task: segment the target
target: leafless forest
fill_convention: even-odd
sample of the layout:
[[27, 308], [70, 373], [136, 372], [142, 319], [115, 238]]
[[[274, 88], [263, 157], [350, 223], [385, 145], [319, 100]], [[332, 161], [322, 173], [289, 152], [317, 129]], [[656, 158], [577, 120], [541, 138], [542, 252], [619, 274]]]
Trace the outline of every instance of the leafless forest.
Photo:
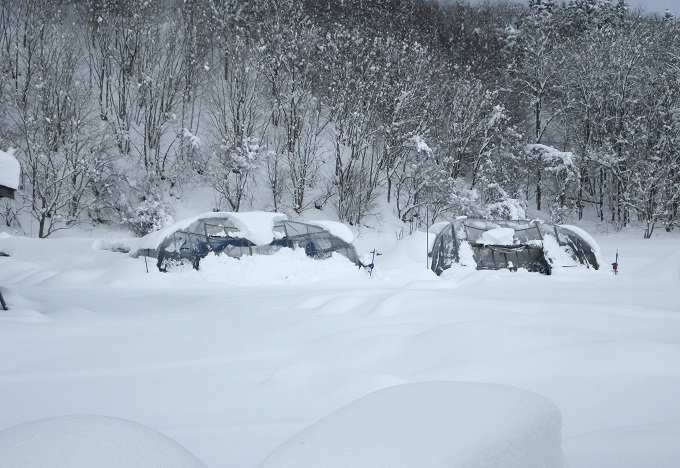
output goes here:
[[0, 149], [14, 148], [23, 168], [20, 195], [14, 203], [0, 202], [0, 221], [21, 229], [22, 219], [32, 219], [40, 238], [80, 223], [123, 223], [143, 235], [172, 213], [173, 200], [182, 200], [196, 187], [211, 187], [217, 210], [272, 209], [295, 215], [311, 209], [332, 208], [343, 222], [358, 225], [378, 216], [396, 216], [413, 226], [424, 225], [426, 207], [431, 221], [461, 214], [504, 218], [520, 216], [530, 207], [561, 223], [589, 216], [618, 228], [639, 223], [648, 238], [655, 228], [671, 229], [677, 224], [680, 199], [680, 25], [675, 18], [630, 10], [624, 0], [535, 0], [525, 3], [415, 0], [13, 0], [0, 3]]

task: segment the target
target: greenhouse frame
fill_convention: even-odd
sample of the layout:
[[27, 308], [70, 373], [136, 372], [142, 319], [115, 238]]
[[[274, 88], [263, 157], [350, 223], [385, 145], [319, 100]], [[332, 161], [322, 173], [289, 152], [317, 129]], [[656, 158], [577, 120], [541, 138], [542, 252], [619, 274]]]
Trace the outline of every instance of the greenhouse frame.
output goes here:
[[246, 213], [216, 212], [202, 215], [176, 224], [142, 238], [133, 256], [146, 256], [156, 258], [159, 270], [164, 272], [174, 265], [181, 263], [191, 263], [192, 267], [198, 271], [201, 259], [211, 253], [237, 258], [247, 255], [271, 255], [282, 248], [303, 249], [308, 257], [316, 259], [329, 258], [334, 251], [340, 253], [358, 266], [362, 266], [357, 253], [351, 242], [349, 231], [344, 225], [328, 221], [310, 222], [290, 221], [284, 215], [277, 213], [255, 212]]
[[474, 267], [479, 270], [492, 270], [507, 269], [515, 271], [520, 268], [533, 272], [550, 275], [555, 267], [575, 267], [582, 266], [598, 270], [600, 263], [598, 246], [588, 234], [576, 227], [558, 225], [537, 220], [492, 220], [461, 218], [445, 224], [437, 234], [431, 252], [431, 269], [438, 275], [455, 264]]

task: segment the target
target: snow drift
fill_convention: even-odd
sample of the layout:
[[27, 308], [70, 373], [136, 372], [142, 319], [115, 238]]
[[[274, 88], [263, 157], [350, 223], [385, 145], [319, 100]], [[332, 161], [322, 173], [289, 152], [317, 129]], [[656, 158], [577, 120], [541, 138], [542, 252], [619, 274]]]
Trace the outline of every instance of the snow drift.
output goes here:
[[72, 415], [44, 419], [25, 423], [0, 431], [0, 464], [4, 467], [44, 467], [51, 466], [74, 467], [138, 467], [143, 468], [206, 467], [201, 461], [171, 438], [138, 423], [122, 419], [99, 416]]
[[[438, 277], [428, 268], [425, 232], [402, 237], [362, 232], [356, 239], [362, 253], [379, 247], [372, 276], [337, 255], [321, 262], [307, 257], [304, 250], [283, 248], [273, 255], [235, 258], [212, 255], [205, 258], [200, 271], [189, 269], [166, 275], [113, 247], [128, 239], [102, 237], [34, 239], [0, 233], [0, 271], [0, 289], [11, 310], [0, 313], [0, 399], [0, 430], [57, 415], [102, 414], [140, 422], [161, 431], [211, 467], [251, 467], [285, 461], [281, 445], [312, 425], [338, 438], [309, 448], [310, 452], [342, 455], [341, 449], [357, 438], [368, 463], [392, 452], [413, 455], [417, 442], [424, 451], [437, 444], [442, 456], [429, 451], [430, 461], [482, 453], [469, 464], [516, 462], [520, 450], [543, 449], [551, 462], [557, 455], [557, 416], [539, 394], [556, 404], [562, 416], [562, 451], [572, 467], [676, 466], [680, 443], [680, 315], [678, 309], [680, 246], [678, 232], [661, 233], [653, 240], [641, 241], [637, 230], [606, 234], [588, 224], [608, 262], [620, 254], [619, 275], [606, 269], [563, 268], [551, 277], [519, 271], [452, 268]], [[372, 393], [392, 386], [447, 381], [483, 382], [500, 386], [485, 397], [477, 383], [465, 391], [412, 391], [427, 398], [392, 396], [400, 387]], [[98, 451], [109, 443], [109, 433], [92, 427], [82, 450]], [[540, 406], [517, 403], [507, 387], [526, 389]], [[390, 448], [367, 448], [372, 440], [391, 442], [390, 435], [399, 441]], [[371, 407], [361, 397], [377, 398]], [[351, 411], [345, 422], [336, 418]]]
[[440, 466], [549, 468], [566, 466], [561, 449], [561, 413], [552, 403], [540, 395], [519, 389], [497, 385], [453, 382], [431, 382], [393, 386], [370, 394], [342, 408], [312, 425], [273, 451], [261, 467], [434, 467]]

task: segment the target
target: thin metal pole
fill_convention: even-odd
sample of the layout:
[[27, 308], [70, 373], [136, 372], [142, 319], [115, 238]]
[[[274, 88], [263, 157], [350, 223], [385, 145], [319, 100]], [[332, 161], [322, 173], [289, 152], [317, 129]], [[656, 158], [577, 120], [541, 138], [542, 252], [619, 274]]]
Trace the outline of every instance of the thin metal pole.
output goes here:
[[426, 268], [429, 268], [429, 264], [428, 266], [429, 260], [429, 208], [426, 204]]

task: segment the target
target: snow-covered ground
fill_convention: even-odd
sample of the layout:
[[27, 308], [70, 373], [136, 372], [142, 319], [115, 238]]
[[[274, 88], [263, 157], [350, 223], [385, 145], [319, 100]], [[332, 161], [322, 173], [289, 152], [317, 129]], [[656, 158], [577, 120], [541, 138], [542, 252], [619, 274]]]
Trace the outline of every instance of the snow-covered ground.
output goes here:
[[[525, 272], [450, 270], [438, 278], [426, 268], [424, 233], [399, 240], [364, 236], [357, 239], [359, 253], [380, 249], [372, 276], [341, 257], [312, 261], [298, 251], [283, 250], [271, 257], [205, 259], [202, 271], [186, 270], [162, 274], [146, 259], [101, 249], [113, 243], [91, 238], [31, 239], [0, 234], [0, 269], [0, 288], [11, 310], [0, 312], [0, 466], [24, 466], [26, 453], [64, 456], [57, 448], [80, 439], [78, 460], [86, 464], [108, 455], [112, 466], [133, 466], [139, 458], [129, 453], [146, 445], [148, 460], [180, 459], [216, 467], [308, 466], [336, 456], [343, 466], [379, 466], [382, 459], [391, 465], [558, 466], [565, 460], [571, 467], [680, 466], [680, 235], [663, 233], [643, 241], [640, 231], [600, 234], [591, 231], [609, 263], [620, 252], [620, 273], [564, 268], [549, 277]], [[111, 433], [121, 433], [119, 454], [111, 457]], [[147, 437], [155, 443], [134, 444], [135, 437]]]

